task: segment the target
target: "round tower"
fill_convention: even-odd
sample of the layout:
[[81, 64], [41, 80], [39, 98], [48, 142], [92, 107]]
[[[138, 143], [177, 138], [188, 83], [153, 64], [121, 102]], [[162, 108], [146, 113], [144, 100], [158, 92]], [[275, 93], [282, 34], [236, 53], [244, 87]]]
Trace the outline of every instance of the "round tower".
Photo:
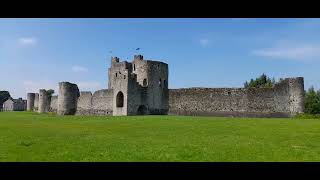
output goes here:
[[59, 86], [58, 105], [58, 109], [57, 111], [58, 115], [73, 115], [76, 113], [77, 107], [77, 101], [80, 94], [78, 87], [76, 84], [74, 84], [67, 82], [59, 82]]
[[38, 112], [40, 113], [44, 113], [48, 112], [48, 95], [46, 90], [44, 89], [40, 89], [39, 92], [39, 97]]
[[35, 93], [28, 93], [27, 96], [27, 111], [33, 111], [34, 107], [35, 99]]
[[167, 114], [168, 110], [168, 100], [169, 96], [168, 83], [168, 64], [158, 61], [148, 60], [144, 60], [142, 55], [135, 55], [132, 64], [132, 72], [136, 75], [138, 83], [143, 87], [145, 87], [146, 91], [144, 100], [144, 104], [149, 114]]
[[289, 82], [289, 104], [291, 115], [293, 116], [299, 113], [303, 113], [304, 111], [304, 78], [302, 77], [298, 77], [296, 78], [288, 78]]

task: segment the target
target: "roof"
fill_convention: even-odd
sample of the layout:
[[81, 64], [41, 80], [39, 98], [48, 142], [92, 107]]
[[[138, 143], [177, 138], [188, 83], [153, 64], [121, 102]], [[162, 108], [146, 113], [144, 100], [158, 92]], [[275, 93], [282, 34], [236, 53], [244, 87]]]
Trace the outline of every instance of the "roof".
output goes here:
[[[17, 103], [25, 102], [27, 101], [20, 98], [18, 99], [13, 99], [11, 96], [7, 101], [9, 100], [14, 101], [12, 102]], [[5, 102], [6, 102], [6, 101], [5, 101]]]

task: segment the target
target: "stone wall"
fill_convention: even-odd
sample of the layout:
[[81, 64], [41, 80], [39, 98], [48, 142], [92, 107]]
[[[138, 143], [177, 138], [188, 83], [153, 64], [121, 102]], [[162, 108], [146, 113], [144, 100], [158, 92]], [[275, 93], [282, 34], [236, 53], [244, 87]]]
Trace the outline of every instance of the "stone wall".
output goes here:
[[77, 109], [77, 113], [75, 114], [84, 115], [90, 115], [92, 112], [92, 93], [90, 92], [80, 92], [80, 97], [78, 99]]
[[252, 117], [289, 117], [304, 111], [304, 83], [303, 78], [288, 78], [280, 82], [271, 88], [252, 88], [248, 89], [242, 88], [200, 88], [168, 89], [168, 76], [169, 78], [168, 64], [158, 61], [144, 60], [142, 55], [135, 55], [132, 64], [126, 61], [120, 62], [120, 59], [116, 57], [111, 57], [111, 66], [108, 70], [108, 89], [103, 89], [93, 93], [89, 92], [79, 92], [77, 85], [66, 82], [59, 83], [59, 95], [50, 99], [46, 98], [44, 93], [40, 89], [40, 96], [38, 101], [35, 94], [34, 109], [38, 108], [40, 112], [47, 112], [50, 105], [50, 111], [63, 115], [120, 115], [153, 114], [191, 115], [229, 116]]
[[92, 96], [92, 92], [80, 92], [80, 96], [78, 99], [77, 107], [77, 111], [76, 114], [79, 115], [112, 115], [113, 112], [112, 108], [113, 98], [113, 90], [107, 89], [97, 90]]
[[52, 96], [51, 98], [49, 112], [52, 112], [57, 113], [58, 105], [58, 96]]
[[95, 92], [92, 97], [92, 109], [94, 110], [93, 114], [98, 115], [112, 115], [113, 110], [112, 106], [113, 102], [113, 90], [111, 89], [103, 89]]
[[169, 114], [174, 115], [197, 115], [220, 116], [254, 117], [289, 117], [299, 113], [303, 112], [303, 101], [304, 97], [303, 78], [288, 78], [277, 84], [272, 88], [255, 88], [251, 89], [237, 88], [197, 88], [175, 89], [169, 89]]

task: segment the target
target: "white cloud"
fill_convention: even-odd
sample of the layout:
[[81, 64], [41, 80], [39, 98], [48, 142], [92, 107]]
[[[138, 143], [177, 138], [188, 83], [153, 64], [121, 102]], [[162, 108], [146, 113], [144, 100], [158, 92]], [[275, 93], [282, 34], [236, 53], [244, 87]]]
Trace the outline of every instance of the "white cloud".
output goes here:
[[302, 61], [316, 59], [316, 58], [320, 58], [320, 45], [316, 44], [307, 44], [291, 45], [287, 44], [285, 45], [275, 46], [270, 48], [260, 49], [252, 51], [253, 56], [254, 55], [278, 59], [301, 60]]
[[209, 43], [209, 39], [202, 38], [204, 39], [200, 39], [199, 42], [201, 45], [201, 46], [206, 47]]
[[18, 40], [20, 45], [35, 45], [37, 43], [37, 39], [33, 37], [21, 37], [23, 38], [19, 38], [19, 40]]
[[95, 91], [101, 89], [102, 89], [101, 83], [97, 82], [80, 82], [76, 83], [78, 86], [80, 90], [81, 91]]
[[75, 72], [86, 72], [89, 70], [87, 68], [80, 66], [76, 65], [72, 67], [72, 71]]

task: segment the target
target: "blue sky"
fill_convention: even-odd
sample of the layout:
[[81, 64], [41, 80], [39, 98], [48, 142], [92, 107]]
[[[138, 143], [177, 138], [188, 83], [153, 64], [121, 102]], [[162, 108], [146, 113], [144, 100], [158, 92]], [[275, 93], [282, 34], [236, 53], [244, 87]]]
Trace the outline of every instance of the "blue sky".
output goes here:
[[107, 88], [107, 69], [110, 65], [110, 56], [117, 56], [121, 59], [131, 61], [138, 47], [142, 49], [138, 52], [144, 55], [145, 59], [151, 59], [163, 61], [169, 64], [169, 88], [196, 87], [242, 87], [244, 81], [254, 78], [263, 73], [275, 78], [304, 76], [306, 89], [313, 85], [316, 89], [320, 89], [320, 19], [263, 19], [231, 18], [213, 19], [215, 18], [193, 19], [91, 19], [0, 19], [0, 62], [1, 66], [0, 77], [0, 90], [8, 90], [14, 98], [25, 97], [27, 92], [36, 91], [40, 88], [51, 88], [57, 90], [58, 82], [67, 81], [77, 83], [80, 89], [92, 91]]

